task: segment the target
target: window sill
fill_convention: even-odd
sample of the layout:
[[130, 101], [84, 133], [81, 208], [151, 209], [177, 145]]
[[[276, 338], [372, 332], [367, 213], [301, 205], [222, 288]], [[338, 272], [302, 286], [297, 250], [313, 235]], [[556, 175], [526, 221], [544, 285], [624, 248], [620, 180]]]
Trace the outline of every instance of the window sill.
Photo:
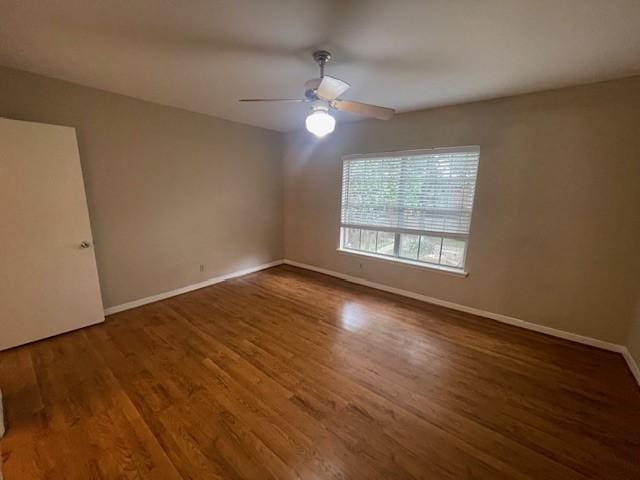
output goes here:
[[412, 261], [410, 260], [394, 257], [390, 257], [367, 252], [338, 248], [337, 252], [341, 254], [351, 255], [359, 257], [364, 257], [391, 263], [410, 266], [412, 267], [429, 270], [439, 273], [461, 277], [466, 277], [470, 274], [463, 270], [445, 266]]

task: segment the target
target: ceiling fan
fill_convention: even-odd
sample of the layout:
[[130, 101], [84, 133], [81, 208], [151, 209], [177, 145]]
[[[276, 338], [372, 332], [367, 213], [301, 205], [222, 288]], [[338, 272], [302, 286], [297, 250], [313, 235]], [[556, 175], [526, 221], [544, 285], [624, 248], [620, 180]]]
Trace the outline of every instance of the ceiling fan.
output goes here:
[[395, 113], [393, 109], [352, 101], [337, 99], [349, 89], [350, 85], [342, 80], [329, 76], [324, 75], [325, 66], [331, 58], [331, 54], [325, 50], [318, 50], [313, 53], [313, 58], [320, 67], [320, 78], [309, 79], [305, 84], [305, 98], [301, 99], [241, 99], [240, 102], [304, 102], [311, 103], [311, 108], [305, 122], [306, 129], [318, 137], [322, 137], [334, 131], [335, 127], [335, 119], [329, 112], [333, 110], [344, 111], [368, 117], [384, 120], [392, 118]]

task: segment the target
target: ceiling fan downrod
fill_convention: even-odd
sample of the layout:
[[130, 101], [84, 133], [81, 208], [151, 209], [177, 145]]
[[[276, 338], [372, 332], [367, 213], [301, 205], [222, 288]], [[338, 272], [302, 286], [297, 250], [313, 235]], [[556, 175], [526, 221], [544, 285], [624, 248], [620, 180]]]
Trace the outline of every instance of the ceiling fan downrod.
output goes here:
[[319, 50], [312, 53], [313, 58], [320, 67], [320, 78], [324, 78], [324, 68], [326, 64], [330, 61], [331, 57], [331, 53], [325, 50]]

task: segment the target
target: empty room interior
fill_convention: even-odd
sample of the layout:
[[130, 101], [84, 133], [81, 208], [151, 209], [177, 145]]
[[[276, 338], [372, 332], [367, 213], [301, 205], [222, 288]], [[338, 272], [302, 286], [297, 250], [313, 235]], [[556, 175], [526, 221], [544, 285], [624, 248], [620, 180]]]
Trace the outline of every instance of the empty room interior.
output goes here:
[[0, 0], [0, 477], [4, 480], [197, 479], [397, 479], [640, 480], [640, 0], [195, 0]]

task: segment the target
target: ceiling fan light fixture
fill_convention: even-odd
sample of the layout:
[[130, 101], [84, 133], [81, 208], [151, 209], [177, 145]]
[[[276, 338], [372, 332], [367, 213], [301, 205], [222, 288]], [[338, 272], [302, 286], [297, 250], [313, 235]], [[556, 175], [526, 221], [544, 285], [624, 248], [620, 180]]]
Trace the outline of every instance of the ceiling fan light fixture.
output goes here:
[[272, 99], [258, 98], [240, 99], [241, 102], [299, 102], [312, 103], [312, 107], [306, 118], [305, 124], [308, 131], [317, 137], [321, 138], [333, 132], [335, 128], [336, 120], [328, 111], [332, 110], [343, 111], [361, 116], [383, 120], [389, 120], [395, 113], [394, 109], [352, 101], [343, 100], [338, 98], [350, 88], [349, 84], [339, 79], [324, 74], [325, 65], [331, 59], [331, 54], [324, 50], [313, 52], [313, 57], [320, 68], [320, 77], [309, 80], [305, 83], [304, 99]]
[[328, 108], [323, 106], [314, 106], [309, 114], [306, 118], [305, 125], [307, 130], [319, 138], [326, 136], [334, 131], [336, 122], [334, 117], [328, 113]]

